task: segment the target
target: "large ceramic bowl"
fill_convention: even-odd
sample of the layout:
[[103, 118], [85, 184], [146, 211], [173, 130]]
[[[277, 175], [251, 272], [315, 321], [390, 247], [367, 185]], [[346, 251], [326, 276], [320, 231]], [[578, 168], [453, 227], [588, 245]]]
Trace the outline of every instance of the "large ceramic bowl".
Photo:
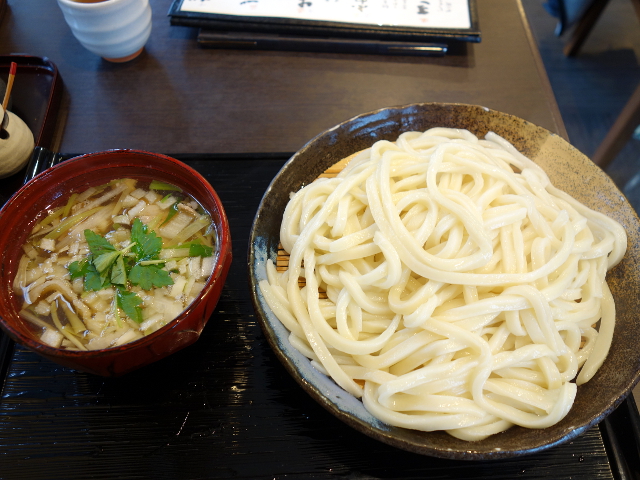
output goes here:
[[[380, 110], [355, 117], [322, 133], [310, 141], [287, 162], [268, 188], [259, 207], [250, 237], [249, 265], [253, 302], [265, 334], [273, 349], [288, 371], [309, 394], [335, 416], [360, 431], [383, 442], [410, 451], [433, 456], [457, 459], [481, 459], [504, 458], [538, 451], [569, 441], [599, 422], [627, 396], [640, 377], [640, 349], [637, 342], [640, 337], [640, 322], [638, 318], [640, 294], [639, 241], [640, 223], [634, 211], [608, 176], [585, 156], [559, 136], [519, 118], [482, 107], [456, 104], [418, 104]], [[527, 429], [516, 427], [478, 442], [461, 441], [443, 432], [427, 433], [389, 426], [373, 417], [358, 400], [338, 387], [334, 382], [313, 368], [308, 360], [288, 343], [288, 333], [266, 304], [258, 288], [258, 282], [266, 278], [265, 266], [267, 259], [276, 259], [281, 218], [290, 193], [309, 183], [332, 164], [383, 139], [394, 140], [405, 131], [422, 131], [435, 126], [464, 128], [482, 137], [489, 131], [494, 131], [514, 144], [518, 149], [545, 169], [554, 184], [587, 205], [616, 219], [626, 228], [630, 246], [623, 261], [608, 274], [608, 281], [616, 301], [617, 317], [613, 343], [606, 361], [592, 380], [578, 388], [577, 398], [570, 412], [560, 423], [545, 429]]]
[[[16, 342], [55, 362], [79, 370], [105, 376], [118, 376], [156, 361], [189, 345], [196, 341], [216, 306], [231, 263], [231, 240], [227, 218], [219, 198], [209, 183], [198, 173], [183, 163], [166, 156], [134, 150], [114, 150], [105, 152], [94, 153], [70, 159], [43, 172], [28, 183], [11, 198], [0, 211], [0, 327]], [[37, 341], [27, 323], [19, 317], [20, 303], [11, 287], [22, 252], [22, 246], [33, 226], [46, 210], [63, 202], [71, 190], [82, 191], [90, 186], [101, 185], [113, 179], [129, 177], [145, 181], [158, 180], [176, 185], [196, 199], [211, 214], [216, 230], [218, 243], [216, 262], [212, 274], [200, 294], [184, 312], [171, 322], [155, 332], [136, 341], [114, 348], [84, 352], [54, 348]]]

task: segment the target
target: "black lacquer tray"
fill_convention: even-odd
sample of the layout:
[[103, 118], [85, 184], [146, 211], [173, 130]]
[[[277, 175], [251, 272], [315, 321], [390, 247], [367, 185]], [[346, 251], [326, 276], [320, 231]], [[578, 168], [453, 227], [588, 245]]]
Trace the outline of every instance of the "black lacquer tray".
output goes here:
[[[6, 83], [11, 63], [15, 62], [17, 66], [15, 81], [11, 92], [10, 101], [8, 109], [21, 118], [31, 130], [34, 136], [35, 145], [48, 149], [55, 148], [53, 144], [55, 134], [58, 123], [59, 112], [63, 94], [63, 84], [56, 65], [47, 58], [20, 54], [18, 55], [0, 55], [0, 78]], [[4, 204], [12, 193], [20, 187], [26, 174], [26, 168], [9, 177], [1, 180], [0, 193], [0, 204]], [[0, 89], [0, 98], [4, 98], [5, 89]], [[0, 4], [0, 14], [2, 8]]]
[[[120, 378], [106, 379], [60, 367], [21, 347], [11, 348], [0, 404], [0, 477], [8, 479], [130, 479], [151, 478], [208, 479], [223, 478], [246, 479], [377, 478], [498, 479], [640, 479], [639, 426], [638, 411], [632, 399], [626, 401], [606, 420], [572, 442], [535, 454], [507, 460], [476, 462], [443, 460], [406, 452], [373, 440], [339, 421], [310, 398], [286, 372], [264, 338], [250, 300], [246, 258], [251, 225], [260, 200], [269, 183], [290, 155], [286, 154], [245, 155], [174, 155], [202, 173], [218, 192], [228, 215], [232, 232], [234, 261], [219, 304], [200, 339], [193, 345], [161, 361]], [[42, 166], [50, 160], [43, 150]]]

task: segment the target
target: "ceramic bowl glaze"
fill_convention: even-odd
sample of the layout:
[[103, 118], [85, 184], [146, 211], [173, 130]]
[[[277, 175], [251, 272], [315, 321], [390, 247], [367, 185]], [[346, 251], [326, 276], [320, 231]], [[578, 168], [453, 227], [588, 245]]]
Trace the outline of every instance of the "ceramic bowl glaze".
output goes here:
[[[284, 165], [265, 193], [256, 216], [250, 238], [249, 267], [253, 302], [264, 332], [275, 353], [289, 372], [309, 395], [338, 418], [363, 433], [393, 446], [421, 454], [451, 459], [482, 460], [505, 458], [536, 452], [571, 440], [598, 423], [628, 395], [640, 376], [640, 350], [636, 341], [640, 336], [640, 322], [637, 318], [640, 298], [640, 223], [634, 211], [609, 177], [586, 157], [559, 136], [517, 117], [478, 106], [454, 104], [416, 104], [393, 108], [388, 108], [357, 116], [320, 134], [309, 142]], [[457, 439], [443, 432], [426, 433], [386, 425], [372, 416], [359, 400], [344, 391], [331, 380], [312, 367], [309, 360], [292, 347], [288, 340], [288, 332], [268, 307], [258, 288], [258, 282], [266, 278], [265, 261], [276, 258], [281, 220], [290, 193], [313, 181], [317, 176], [334, 163], [383, 139], [393, 141], [405, 131], [423, 131], [437, 126], [467, 129], [481, 137], [491, 130], [507, 139], [546, 171], [554, 184], [587, 205], [618, 220], [627, 229], [629, 246], [626, 257], [606, 276], [616, 302], [617, 317], [613, 343], [606, 361], [592, 380], [578, 388], [576, 400], [569, 414], [560, 423], [545, 429], [525, 429], [517, 426], [478, 442], [469, 442]]]
[[[166, 156], [134, 150], [114, 150], [80, 156], [50, 168], [30, 181], [11, 198], [0, 211], [0, 281], [4, 288], [0, 289], [0, 327], [16, 342], [57, 363], [79, 370], [103, 376], [119, 376], [163, 358], [195, 342], [214, 310], [221, 293], [231, 262], [231, 241], [229, 227], [225, 212], [219, 198], [209, 183], [197, 172], [181, 162]], [[33, 226], [46, 210], [65, 202], [70, 190], [82, 191], [91, 186], [101, 185], [113, 179], [128, 177], [146, 181], [157, 180], [174, 184], [193, 197], [210, 213], [216, 229], [218, 245], [216, 262], [212, 274], [200, 294], [184, 312], [171, 322], [155, 332], [136, 341], [114, 348], [84, 352], [53, 348], [40, 342], [32, 333], [32, 329], [18, 314], [21, 302], [10, 288], [22, 253], [22, 246]]]

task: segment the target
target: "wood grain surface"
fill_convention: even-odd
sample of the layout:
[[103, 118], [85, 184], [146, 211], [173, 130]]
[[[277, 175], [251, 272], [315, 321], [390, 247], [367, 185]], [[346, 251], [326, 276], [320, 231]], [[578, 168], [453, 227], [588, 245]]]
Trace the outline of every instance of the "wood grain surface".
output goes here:
[[439, 58], [319, 53], [221, 50], [198, 48], [196, 28], [171, 26], [167, 13], [172, 0], [152, 0], [153, 24], [151, 36], [142, 55], [131, 62], [120, 64], [106, 62], [83, 48], [73, 36], [56, 3], [50, 0], [9, 0], [7, 10], [0, 24], [0, 53], [20, 52], [47, 57], [58, 66], [67, 91], [62, 114], [61, 152], [82, 153], [114, 148], [135, 148], [164, 153], [294, 152], [320, 132], [355, 115], [385, 107], [420, 102], [440, 102], [477, 104], [515, 115], [563, 135], [564, 130], [553, 95], [517, 0], [481, 0], [477, 2], [482, 43], [452, 45], [447, 56]]

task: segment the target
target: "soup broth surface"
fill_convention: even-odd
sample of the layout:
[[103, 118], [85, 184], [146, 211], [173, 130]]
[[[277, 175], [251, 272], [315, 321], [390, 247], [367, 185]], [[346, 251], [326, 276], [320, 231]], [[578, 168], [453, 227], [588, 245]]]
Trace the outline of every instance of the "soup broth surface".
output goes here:
[[173, 185], [155, 181], [148, 183], [126, 178], [80, 192], [73, 192], [60, 206], [43, 213], [43, 218], [36, 224], [23, 248], [24, 252], [13, 285], [14, 291], [22, 300], [21, 316], [30, 322], [41, 341], [55, 348], [79, 350], [96, 350], [114, 347], [142, 338], [172, 321], [199, 295], [211, 274], [216, 260], [216, 231], [210, 216], [196, 200]]

